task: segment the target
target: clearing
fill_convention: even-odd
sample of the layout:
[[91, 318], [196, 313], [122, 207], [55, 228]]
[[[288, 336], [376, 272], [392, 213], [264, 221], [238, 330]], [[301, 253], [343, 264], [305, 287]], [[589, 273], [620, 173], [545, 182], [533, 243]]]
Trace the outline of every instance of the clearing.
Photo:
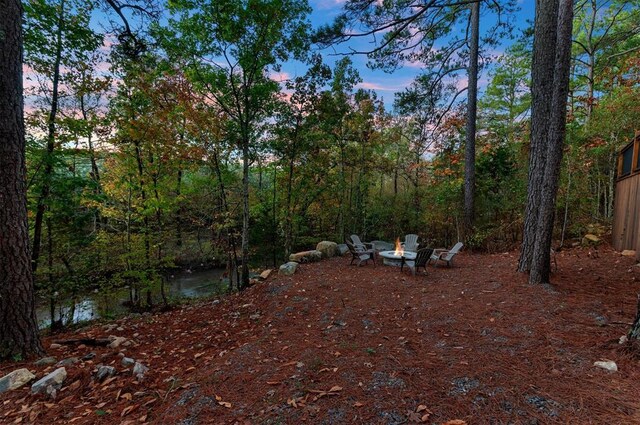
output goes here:
[[[291, 278], [276, 275], [240, 294], [181, 307], [165, 313], [129, 317], [45, 338], [45, 346], [64, 338], [121, 336], [131, 341], [117, 348], [66, 346], [48, 349], [48, 354], [59, 360], [95, 353], [95, 358], [67, 366], [68, 377], [54, 401], [31, 395], [28, 386], [0, 395], [0, 423], [21, 423], [296, 424], [353, 424], [454, 423], [483, 424], [602, 423], [629, 424], [640, 423], [640, 376], [637, 359], [617, 339], [626, 333], [636, 313], [636, 293], [640, 291], [640, 270], [632, 260], [606, 248], [591, 250], [578, 248], [558, 253], [553, 286], [531, 286], [515, 271], [517, 252], [490, 255], [461, 254], [452, 269], [429, 267], [428, 275], [413, 276], [394, 267], [350, 266], [347, 256], [301, 265]], [[120, 352], [150, 367], [139, 382], [121, 362]], [[36, 366], [31, 362], [0, 364], [1, 375], [23, 366], [35, 371], [38, 378], [57, 366]], [[96, 382], [92, 375], [98, 363], [115, 366], [119, 373], [104, 382]], [[614, 359], [620, 371], [612, 372], [593, 366], [594, 361]]]

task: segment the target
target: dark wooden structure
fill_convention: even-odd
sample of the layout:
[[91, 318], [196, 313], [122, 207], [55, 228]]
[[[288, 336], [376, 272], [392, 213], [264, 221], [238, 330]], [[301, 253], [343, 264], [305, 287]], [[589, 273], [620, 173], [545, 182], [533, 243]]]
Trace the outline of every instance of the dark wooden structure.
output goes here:
[[636, 131], [633, 140], [622, 149], [618, 157], [613, 223], [612, 238], [613, 247], [618, 251], [627, 250], [636, 250], [636, 259], [640, 259], [640, 131]]

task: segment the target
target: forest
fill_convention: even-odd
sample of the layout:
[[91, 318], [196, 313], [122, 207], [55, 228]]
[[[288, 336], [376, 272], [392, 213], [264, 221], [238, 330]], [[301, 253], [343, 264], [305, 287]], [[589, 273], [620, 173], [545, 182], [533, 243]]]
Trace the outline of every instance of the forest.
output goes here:
[[[106, 5], [70, 0], [25, 2], [24, 44], [28, 206], [31, 253], [37, 292], [52, 301], [89, 290], [131, 286], [131, 302], [139, 308], [147, 304], [146, 290], [158, 287], [174, 268], [227, 267], [232, 272], [250, 266], [277, 266], [291, 254], [324, 239], [341, 242], [352, 232], [370, 239], [392, 240], [406, 233], [417, 233], [436, 246], [449, 246], [462, 239], [470, 250], [497, 252], [517, 248], [522, 238], [530, 145], [532, 28], [514, 28], [508, 19], [514, 4], [487, 5], [482, 14], [502, 16], [492, 28], [483, 24], [479, 66], [487, 83], [478, 97], [475, 135], [475, 185], [470, 222], [464, 194], [468, 118], [465, 79], [469, 49], [465, 39], [451, 34], [469, 21], [467, 7], [455, 7], [445, 15], [423, 16], [419, 26], [439, 25], [412, 47], [404, 34], [369, 55], [371, 64], [391, 71], [404, 62], [421, 61], [425, 67], [412, 84], [396, 94], [392, 107], [386, 107], [374, 90], [357, 88], [362, 80], [349, 55], [336, 57], [330, 67], [310, 42], [309, 7], [299, 2], [258, 2], [255, 9], [231, 0], [215, 10], [206, 2], [171, 2], [168, 8], [151, 2], [118, 9], [128, 18], [123, 25]], [[640, 120], [638, 35], [639, 9], [633, 1], [592, 1], [576, 4], [572, 38], [566, 140], [555, 208], [554, 237], [556, 249], [580, 239], [592, 224], [610, 225], [617, 152], [631, 139]], [[307, 64], [305, 73], [280, 82], [272, 77], [287, 60]], [[341, 42], [328, 25], [314, 35], [318, 44]], [[384, 18], [344, 14], [375, 31]], [[509, 32], [513, 40], [503, 54], [491, 56], [491, 51]], [[267, 19], [275, 7], [283, 11], [273, 29]], [[230, 279], [241, 289], [247, 279]], [[100, 26], [93, 23], [98, 18], [112, 23]]]
[[[7, 290], [14, 271], [48, 313], [51, 332], [72, 325], [76, 301], [85, 294], [98, 293], [108, 298], [126, 289], [128, 310], [139, 313], [173, 308], [166, 282], [177, 272], [224, 268], [225, 292], [244, 292], [255, 271], [279, 267], [292, 253], [310, 249], [323, 240], [341, 243], [353, 233], [367, 240], [391, 241], [413, 232], [428, 246], [449, 247], [462, 240], [467, 254], [490, 255], [517, 252], [519, 272], [529, 272], [530, 283], [551, 283], [551, 255], [580, 246], [584, 234], [606, 235], [612, 224], [618, 155], [640, 128], [640, 2], [636, 0], [540, 0], [534, 7], [518, 1], [335, 1], [330, 19], [309, 18], [323, 2], [287, 0], [32, 0], [3, 0], [0, 33], [6, 34], [0, 43], [3, 52], [21, 52], [19, 63], [3, 59], [2, 138], [2, 186], [25, 188], [17, 198], [0, 191], [3, 211], [2, 308], [9, 312]], [[407, 67], [417, 69], [414, 80], [391, 96], [366, 84], [363, 75], [373, 69], [391, 76]], [[0, 326], [0, 358], [22, 358], [23, 354], [43, 352], [38, 342], [21, 341], [16, 348], [10, 313], [3, 312], [4, 325]], [[24, 163], [12, 161], [9, 139], [16, 129], [10, 110], [24, 111]], [[11, 223], [10, 202], [19, 210], [26, 193], [26, 226], [23, 232], [20, 215]], [[25, 107], [9, 100], [18, 75]], [[9, 257], [21, 248], [29, 266]]]

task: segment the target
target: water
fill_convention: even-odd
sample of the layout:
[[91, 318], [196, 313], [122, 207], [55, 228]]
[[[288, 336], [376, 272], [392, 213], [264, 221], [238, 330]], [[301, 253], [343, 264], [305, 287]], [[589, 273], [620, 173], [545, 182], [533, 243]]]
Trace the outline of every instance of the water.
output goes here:
[[[189, 272], [181, 272], [171, 276], [165, 288], [170, 298], [196, 298], [226, 291], [228, 287], [228, 280], [223, 279], [225, 269], [212, 269], [203, 271]], [[81, 297], [76, 301], [72, 324], [104, 317], [109, 317], [128, 312], [127, 308], [122, 304], [129, 300], [128, 289], [122, 289], [115, 293], [105, 293], [95, 292]], [[45, 328], [51, 325], [49, 305], [44, 299], [37, 307], [36, 311], [39, 328]], [[69, 323], [68, 317], [71, 309], [68, 302], [61, 309], [65, 319], [65, 323]], [[56, 317], [60, 316], [60, 306], [56, 310]], [[158, 294], [154, 294], [154, 302], [159, 296], [159, 290]]]

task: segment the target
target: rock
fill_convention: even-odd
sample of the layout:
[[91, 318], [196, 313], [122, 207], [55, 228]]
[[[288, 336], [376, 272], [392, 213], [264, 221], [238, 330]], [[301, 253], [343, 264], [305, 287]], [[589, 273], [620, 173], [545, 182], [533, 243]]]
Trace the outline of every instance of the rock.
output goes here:
[[57, 367], [69, 366], [74, 364], [78, 362], [80, 360], [76, 357], [72, 357], [70, 358], [64, 359], [57, 363]]
[[259, 275], [260, 279], [265, 280], [267, 279], [272, 272], [274, 270], [270, 269], [266, 269], [268, 270], [265, 270]]
[[286, 275], [284, 276], [289, 276], [294, 274], [298, 266], [298, 262], [289, 262], [280, 266], [279, 270], [279, 274]]
[[45, 393], [50, 395], [55, 396], [55, 392], [51, 391], [60, 389], [63, 383], [67, 376], [66, 368], [61, 367], [47, 375], [42, 378], [32, 385], [31, 392], [35, 394], [40, 393]]
[[307, 263], [319, 261], [322, 259], [322, 252], [315, 250], [305, 251], [297, 253], [291, 254], [289, 258], [289, 262]]
[[54, 364], [58, 361], [57, 360], [55, 357], [44, 357], [34, 362], [34, 365], [39, 366], [49, 365]]
[[619, 344], [624, 344], [628, 342], [628, 337], [626, 335], [622, 335], [619, 339]]
[[586, 234], [582, 239], [582, 245], [587, 246], [600, 244], [601, 240], [599, 237], [593, 234]]
[[91, 352], [83, 356], [81, 360], [86, 361], [94, 359], [96, 357], [96, 353], [95, 352]]
[[371, 242], [373, 245], [376, 251], [380, 251], [393, 250], [395, 249], [395, 245], [392, 243], [380, 240], [375, 240]]
[[102, 381], [109, 377], [110, 377], [114, 376], [117, 372], [115, 368], [116, 367], [110, 366], [99, 365], [96, 374], [96, 378], [98, 381]]
[[122, 366], [124, 367], [128, 367], [132, 366], [136, 363], [134, 359], [127, 357], [123, 357], [121, 361]]
[[338, 251], [338, 247], [337, 243], [329, 241], [321, 241], [316, 245], [316, 250], [321, 252], [323, 258], [330, 258], [337, 255]]
[[347, 251], [348, 253], [348, 246], [345, 244], [338, 244], [337, 247], [338, 251], [340, 256], [344, 255]]
[[140, 380], [144, 378], [144, 374], [149, 370], [149, 368], [141, 363], [137, 362], [136, 361], [132, 372], [132, 373], [136, 378]]
[[62, 345], [61, 344], [53, 343], [50, 345], [50, 349], [58, 349], [62, 347]]
[[21, 368], [14, 371], [1, 378], [0, 379], [0, 393], [13, 390], [19, 388], [30, 381], [36, 377], [35, 375], [25, 368]]
[[121, 345], [126, 341], [126, 338], [124, 337], [110, 336], [110, 338], [112, 341], [109, 345], [110, 348], [117, 348]]
[[598, 361], [594, 362], [594, 366], [606, 369], [614, 372], [618, 371], [617, 364], [613, 361], [608, 360], [606, 361]]
[[635, 257], [636, 255], [636, 251], [634, 250], [623, 250], [621, 253], [621, 255], [631, 257]]

